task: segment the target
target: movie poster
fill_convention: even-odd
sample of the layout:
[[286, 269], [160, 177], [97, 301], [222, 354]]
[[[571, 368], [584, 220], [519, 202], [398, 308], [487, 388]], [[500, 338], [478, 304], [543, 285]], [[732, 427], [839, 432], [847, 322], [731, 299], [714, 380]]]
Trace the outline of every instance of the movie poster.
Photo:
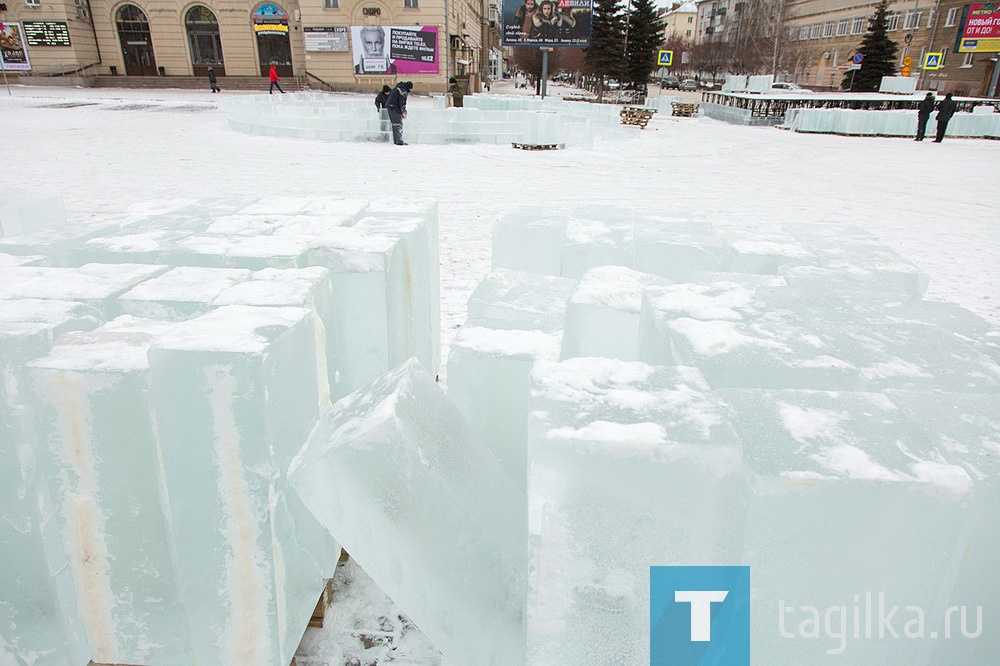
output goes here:
[[439, 70], [437, 58], [437, 26], [375, 26], [351, 26], [352, 48], [356, 75], [369, 75], [438, 74]]
[[0, 68], [9, 71], [27, 71], [31, 70], [23, 34], [19, 23], [2, 23], [0, 29]]
[[502, 0], [502, 45], [513, 45], [586, 47], [590, 46], [593, 9], [592, 0]]

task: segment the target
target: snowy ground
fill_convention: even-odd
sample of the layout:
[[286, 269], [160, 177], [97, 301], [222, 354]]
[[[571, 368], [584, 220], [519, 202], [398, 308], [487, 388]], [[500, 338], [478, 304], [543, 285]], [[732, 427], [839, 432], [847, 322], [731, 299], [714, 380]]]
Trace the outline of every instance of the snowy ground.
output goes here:
[[[504, 212], [523, 205], [589, 202], [627, 206], [658, 204], [669, 214], [745, 224], [851, 222], [868, 229], [931, 275], [926, 298], [956, 302], [1000, 325], [1000, 141], [948, 140], [941, 144], [895, 139], [796, 134], [771, 128], [738, 127], [704, 118], [672, 118], [660, 113], [636, 138], [620, 142], [598, 142], [594, 150], [524, 151], [493, 145], [431, 146], [320, 142], [244, 135], [230, 130], [217, 102], [222, 95], [181, 90], [91, 90], [11, 86], [11, 97], [0, 88], [8, 185], [62, 193], [72, 221], [119, 215], [129, 207], [160, 199], [195, 199], [214, 196], [348, 196], [358, 199], [432, 197], [440, 201], [443, 356], [465, 318], [466, 299], [490, 267], [490, 230]], [[326, 627], [308, 632], [300, 651], [300, 665], [437, 664], [437, 654], [353, 563], [341, 566]], [[492, 92], [529, 94], [505, 81]], [[579, 93], [565, 86], [552, 85], [549, 94]], [[430, 105], [428, 98], [412, 97], [411, 106]]]

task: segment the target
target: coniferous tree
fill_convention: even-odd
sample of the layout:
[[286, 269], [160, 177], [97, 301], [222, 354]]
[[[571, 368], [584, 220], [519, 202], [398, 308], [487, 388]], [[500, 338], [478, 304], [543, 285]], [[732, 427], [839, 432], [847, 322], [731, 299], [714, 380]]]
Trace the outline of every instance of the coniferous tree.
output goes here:
[[620, 0], [594, 0], [591, 46], [585, 50], [584, 60], [590, 72], [598, 77], [598, 99], [603, 97], [604, 77], [618, 78], [622, 76], [624, 61], [623, 37], [624, 31], [624, 18]]
[[627, 15], [627, 30], [625, 50], [624, 84], [635, 90], [644, 90], [649, 74], [656, 68], [658, 51], [663, 41], [664, 22], [660, 19], [652, 0], [631, 0], [631, 8]]
[[882, 77], [896, 74], [895, 64], [897, 59], [898, 45], [888, 37], [888, 0], [882, 0], [877, 6], [874, 16], [869, 19], [869, 26], [859, 49], [864, 57], [859, 70], [845, 72], [841, 88], [859, 92], [873, 92], [879, 89]]

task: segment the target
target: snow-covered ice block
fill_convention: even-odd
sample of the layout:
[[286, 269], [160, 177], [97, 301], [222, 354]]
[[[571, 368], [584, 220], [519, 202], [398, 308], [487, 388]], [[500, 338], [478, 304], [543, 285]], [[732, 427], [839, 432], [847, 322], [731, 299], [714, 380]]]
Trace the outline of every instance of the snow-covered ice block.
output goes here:
[[66, 225], [66, 214], [62, 197], [58, 195], [17, 188], [5, 188], [0, 191], [0, 238], [23, 235], [48, 226], [59, 228]]
[[728, 266], [735, 253], [732, 247], [723, 239], [714, 235], [704, 235], [674, 232], [650, 225], [637, 231], [635, 239], [635, 258], [632, 267], [638, 271], [660, 276], [677, 281], [687, 280], [693, 271], [715, 271], [728, 270]]
[[45, 655], [54, 662], [85, 663], [90, 657], [82, 625], [77, 614], [77, 590], [69, 571], [66, 551], [62, 548], [57, 529], [58, 508], [53, 502], [47, 477], [48, 457], [36, 447], [32, 422], [36, 398], [23, 365], [46, 354], [58, 336], [72, 331], [93, 329], [101, 323], [101, 313], [81, 303], [55, 300], [0, 300], [0, 429], [0, 563], [0, 662], [13, 664], [32, 663]]
[[411, 359], [341, 401], [321, 420], [288, 471], [291, 483], [306, 505], [361, 566], [443, 653], [450, 664], [523, 664], [524, 634], [523, 622], [525, 552], [524, 501], [514, 482], [419, 363]]
[[578, 358], [556, 363], [539, 360], [532, 371], [529, 425], [529, 526], [531, 562], [528, 610], [528, 664], [649, 664], [649, 567], [653, 565], [732, 565], [738, 562], [746, 487], [741, 448], [722, 408], [713, 398], [700, 372], [690, 367], [654, 367], [642, 363], [593, 358]]
[[41, 229], [14, 237], [0, 239], [0, 252], [16, 255], [47, 255], [58, 259], [63, 257], [67, 248], [74, 247], [89, 239], [115, 232], [120, 228], [119, 224], [102, 220], [91, 222], [83, 222], [70, 225], [58, 225]]
[[790, 234], [778, 228], [765, 228], [717, 227], [717, 234], [729, 243], [735, 253], [728, 263], [727, 270], [734, 272], [769, 274], [777, 274], [780, 266], [817, 264], [818, 259], [805, 245]]
[[168, 320], [179, 320], [190, 319], [213, 309], [213, 300], [228, 288], [248, 278], [252, 272], [244, 269], [225, 269], [182, 266], [171, 269], [140, 284], [121, 295], [118, 300], [120, 309], [122, 313], [144, 318]]
[[167, 266], [132, 264], [87, 264], [78, 268], [34, 267], [8, 267], [0, 269], [0, 299], [49, 299], [79, 301], [98, 309], [110, 320], [120, 313], [118, 299], [120, 295], [138, 284], [168, 270]]
[[566, 304], [578, 281], [573, 279], [514, 270], [496, 268], [485, 276], [468, 300], [468, 325], [500, 329], [517, 329], [553, 332], [563, 330], [565, 323]]
[[522, 489], [526, 487], [527, 465], [527, 431], [529, 374], [536, 359], [558, 360], [560, 334], [534, 331], [499, 330], [467, 325], [457, 335], [450, 348], [448, 359], [448, 395], [469, 423], [474, 424], [478, 432], [510, 475]]
[[147, 352], [153, 340], [174, 326], [170, 323], [135, 319], [126, 315], [92, 331], [65, 334], [46, 356], [27, 364], [36, 388], [35, 425], [39, 448], [50, 460], [45, 473], [52, 481], [53, 504], [58, 508], [61, 540], [78, 593], [78, 610], [91, 650], [90, 658], [100, 663], [180, 663], [193, 659], [186, 638], [188, 629], [179, 600], [167, 536], [166, 515], [161, 504], [162, 481], [155, 417], [150, 404]]
[[566, 236], [562, 250], [561, 268], [560, 275], [578, 279], [588, 270], [596, 266], [609, 265], [631, 267], [633, 260], [636, 213], [629, 209], [604, 206], [579, 206], [566, 223]]
[[501, 218], [494, 227], [492, 235], [492, 267], [509, 269], [562, 277], [562, 252], [565, 244], [568, 215], [529, 209], [520, 209]]
[[637, 360], [642, 294], [644, 288], [669, 284], [666, 279], [618, 266], [600, 266], [585, 272], [567, 304], [565, 331], [563, 337], [561, 358], [594, 356], [629, 361]]
[[[288, 663], [336, 560], [333, 542], [287, 493], [286, 468], [317, 419], [322, 407], [313, 313], [305, 308], [231, 306], [222, 307], [180, 324], [154, 342], [148, 354], [169, 513], [169, 538], [173, 542], [178, 591], [189, 621], [192, 659], [200, 663]], [[308, 561], [313, 565], [292, 568]]]
[[963, 466], [973, 481], [971, 535], [962, 556], [961, 567], [948, 606], [957, 610], [946, 617], [948, 635], [934, 642], [933, 664], [990, 664], [1000, 647], [1000, 628], [992, 619], [1000, 617], [1000, 580], [994, 574], [997, 554], [1000, 550], [1000, 533], [996, 529], [1000, 516], [1000, 415], [1000, 395], [964, 394], [923, 391], [915, 392], [889, 390], [885, 394], [925, 436], [939, 447], [943, 460]]
[[[865, 607], [877, 632], [879, 605], [920, 607], [925, 614], [925, 632], [938, 631], [963, 551], [967, 548], [973, 481], [963, 467], [948, 462], [939, 443], [927, 439], [885, 395], [859, 392], [726, 390], [715, 393], [732, 411], [731, 422], [741, 440], [754, 480], [748, 510], [742, 564], [752, 567], [752, 610], [753, 654], [769, 663], [814, 663], [818, 642], [804, 639], [814, 618], [805, 607], [819, 609], [859, 608], [861, 621], [840, 614], [851, 665], [922, 664], [928, 646], [920, 640], [850, 640], [865, 632]], [[902, 634], [904, 623], [914, 616], [908, 611], [897, 615], [893, 631]], [[829, 648], [835, 650], [841, 645], [832, 637]]]
[[100, 236], [86, 241], [77, 247], [67, 248], [66, 253], [68, 263], [75, 266], [90, 263], [129, 263], [152, 264], [162, 263], [164, 249], [195, 233], [189, 230], [168, 228], [164, 229], [155, 228], [149, 229], [132, 227], [116, 233]]

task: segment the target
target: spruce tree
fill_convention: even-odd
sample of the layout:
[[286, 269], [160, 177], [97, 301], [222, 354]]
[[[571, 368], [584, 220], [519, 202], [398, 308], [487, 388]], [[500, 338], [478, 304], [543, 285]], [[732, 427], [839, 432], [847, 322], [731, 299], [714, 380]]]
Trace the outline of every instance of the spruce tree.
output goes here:
[[599, 77], [598, 97], [603, 97], [603, 86], [605, 77], [618, 78], [622, 77], [624, 62], [624, 18], [620, 0], [595, 0], [594, 4], [591, 40], [591, 46], [585, 50], [584, 61], [591, 73]]
[[896, 72], [896, 65], [898, 46], [888, 35], [888, 0], [882, 0], [877, 6], [874, 16], [870, 18], [868, 30], [863, 39], [859, 50], [864, 56], [861, 69], [846, 72], [843, 78], [841, 88], [858, 92], [873, 92], [878, 91], [883, 76], [893, 76]]
[[625, 49], [624, 83], [631, 89], [645, 91], [646, 82], [652, 71], [656, 68], [658, 51], [663, 41], [663, 33], [665, 25], [658, 15], [652, 0], [631, 0], [631, 8], [627, 15], [628, 26]]

